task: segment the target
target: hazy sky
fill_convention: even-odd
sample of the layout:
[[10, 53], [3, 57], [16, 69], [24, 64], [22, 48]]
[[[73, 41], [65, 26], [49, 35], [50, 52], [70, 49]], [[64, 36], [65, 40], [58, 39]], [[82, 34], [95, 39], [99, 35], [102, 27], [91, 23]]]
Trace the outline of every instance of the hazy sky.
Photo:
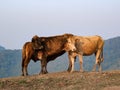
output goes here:
[[120, 0], [0, 0], [0, 45], [1, 45], [8, 49], [21, 49], [23, 45], [26, 41], [30, 41], [31, 39], [34, 35], [45, 36], [57, 35], [67, 33], [72, 33], [78, 35], [84, 36], [95, 35], [101, 35], [104, 39], [108, 39], [113, 37], [120, 36]]

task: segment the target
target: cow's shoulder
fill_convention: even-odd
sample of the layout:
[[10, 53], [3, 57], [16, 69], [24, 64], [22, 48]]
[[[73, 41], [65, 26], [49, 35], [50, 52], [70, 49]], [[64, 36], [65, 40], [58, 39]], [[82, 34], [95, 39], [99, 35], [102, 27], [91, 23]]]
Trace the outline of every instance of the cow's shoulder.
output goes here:
[[24, 43], [23, 48], [27, 48], [25, 47], [30, 46], [33, 44], [30, 42], [25, 42], [25, 45]]
[[31, 52], [32, 51], [33, 53], [34, 50], [32, 42], [26, 42], [23, 46], [22, 50], [24, 51], [25, 50], [27, 52]]

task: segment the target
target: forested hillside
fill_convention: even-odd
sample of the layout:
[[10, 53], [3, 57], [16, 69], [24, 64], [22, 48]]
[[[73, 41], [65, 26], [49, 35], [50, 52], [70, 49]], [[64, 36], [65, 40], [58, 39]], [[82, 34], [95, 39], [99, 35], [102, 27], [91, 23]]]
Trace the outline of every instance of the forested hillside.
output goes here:
[[[0, 47], [0, 78], [4, 77], [17, 76], [21, 75], [21, 50], [8, 50], [1, 46]], [[115, 37], [117, 38], [108, 39], [110, 40], [105, 40], [104, 53], [104, 63], [103, 61], [102, 66], [104, 71], [107, 70], [116, 70], [120, 69], [120, 37]], [[48, 67], [47, 67], [49, 72], [53, 72], [66, 71], [68, 66], [68, 60], [67, 53], [59, 57], [55, 60], [50, 62], [49, 64], [48, 62]], [[93, 70], [92, 69], [93, 65], [95, 62], [95, 58], [93, 54], [92, 56], [90, 56], [84, 57], [84, 70], [87, 71]], [[39, 61], [35, 63], [32, 60], [29, 65], [28, 70], [29, 74], [38, 74], [40, 70], [40, 68], [41, 66]], [[79, 70], [79, 64], [78, 60], [76, 60], [75, 65], [75, 70]]]
[[115, 37], [117, 38], [110, 39], [105, 41], [104, 53], [104, 57], [105, 59], [103, 63], [103, 66], [105, 70], [112, 70], [110, 69], [115, 70], [120, 69], [120, 37]]
[[21, 54], [21, 50], [4, 50], [0, 51], [0, 77], [4, 77], [13, 76], [19, 75], [17, 74], [20, 72], [19, 68], [20, 68]]
[[0, 51], [5, 50], [5, 48], [1, 46], [0, 47]]

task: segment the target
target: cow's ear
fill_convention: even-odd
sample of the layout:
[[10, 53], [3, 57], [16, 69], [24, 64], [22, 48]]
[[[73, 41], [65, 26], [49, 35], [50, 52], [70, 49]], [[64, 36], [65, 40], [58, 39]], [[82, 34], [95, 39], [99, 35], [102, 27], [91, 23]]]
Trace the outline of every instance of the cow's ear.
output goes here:
[[32, 38], [31, 41], [34, 42], [35, 42], [34, 38]]
[[34, 36], [33, 37], [31, 41], [34, 42], [40, 38], [36, 35]]

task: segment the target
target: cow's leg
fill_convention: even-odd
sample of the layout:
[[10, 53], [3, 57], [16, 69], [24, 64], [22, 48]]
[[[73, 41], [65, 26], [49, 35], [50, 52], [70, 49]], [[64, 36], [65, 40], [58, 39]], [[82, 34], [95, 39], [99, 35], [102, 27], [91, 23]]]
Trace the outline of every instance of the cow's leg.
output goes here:
[[42, 59], [41, 62], [41, 70], [40, 74], [44, 74], [48, 73], [46, 67], [47, 69], [47, 63], [46, 59]]
[[83, 72], [83, 56], [80, 54], [78, 55], [79, 59], [80, 67], [80, 72]]
[[27, 76], [28, 74], [27, 68], [30, 61], [29, 57], [28, 59], [27, 57], [22, 63], [22, 74], [23, 76]]
[[69, 61], [69, 63], [68, 70], [66, 71], [70, 72], [71, 70], [72, 64], [71, 60], [71, 56], [68, 55]]
[[102, 69], [101, 67], [101, 63], [100, 65], [101, 61], [100, 57], [101, 53], [101, 50], [100, 49], [96, 52], [95, 56], [96, 54], [96, 59], [95, 64], [93, 68], [93, 71], [96, 71], [96, 67], [98, 64], [99, 68], [100, 73]]
[[[94, 73], [96, 70], [96, 60], [92, 70]], [[95, 61], [96, 59], [96, 53], [98, 52], [95, 52]]]
[[99, 68], [99, 72], [103, 71], [102, 70], [101, 63], [101, 60], [98, 64]]
[[22, 76], [24, 76], [24, 63], [25, 59], [22, 59]]
[[69, 65], [68, 70], [69, 72], [73, 72], [74, 70], [74, 58], [71, 53], [71, 56], [70, 54], [68, 55], [69, 61]]
[[45, 74], [48, 73], [47, 68], [47, 63], [49, 62], [46, 62], [45, 65], [45, 71], [44, 69], [45, 73], [44, 71]]

